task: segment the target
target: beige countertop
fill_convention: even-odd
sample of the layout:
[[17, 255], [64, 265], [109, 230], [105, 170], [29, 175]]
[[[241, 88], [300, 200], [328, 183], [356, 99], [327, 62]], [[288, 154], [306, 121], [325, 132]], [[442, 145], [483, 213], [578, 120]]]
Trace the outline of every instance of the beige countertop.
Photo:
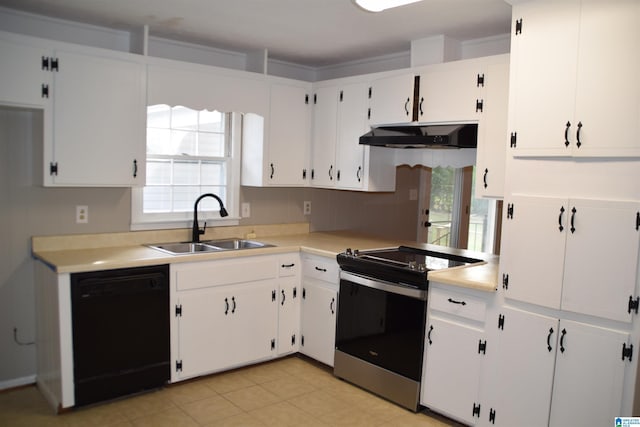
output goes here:
[[[268, 235], [261, 237], [259, 233], [255, 239], [275, 246], [237, 251], [227, 251], [181, 255], [170, 255], [146, 246], [135, 239], [127, 241], [121, 237], [115, 240], [116, 246], [107, 245], [87, 248], [80, 247], [66, 236], [57, 243], [50, 238], [43, 240], [33, 240], [33, 256], [48, 265], [58, 273], [71, 273], [140, 266], [234, 258], [244, 256], [286, 253], [301, 251], [307, 253], [333, 258], [348, 247], [361, 250], [396, 246], [400, 244], [417, 247], [428, 247], [414, 242], [396, 241], [372, 237], [350, 232], [298, 232], [294, 234]], [[430, 273], [429, 279], [437, 282], [487, 291], [495, 291], [497, 287], [497, 257], [489, 255], [441, 247], [436, 247], [441, 251], [484, 259], [482, 264], [454, 268]], [[156, 241], [149, 243], [160, 243]]]

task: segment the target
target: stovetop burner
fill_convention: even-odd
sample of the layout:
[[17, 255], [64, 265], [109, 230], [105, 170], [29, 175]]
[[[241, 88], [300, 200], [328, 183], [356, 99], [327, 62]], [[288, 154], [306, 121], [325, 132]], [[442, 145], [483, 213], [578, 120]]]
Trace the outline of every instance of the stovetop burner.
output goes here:
[[348, 249], [337, 256], [338, 263], [343, 270], [395, 283], [412, 286], [421, 289], [426, 289], [428, 282], [427, 276], [429, 271], [437, 270], [471, 264], [472, 263], [481, 262], [481, 260], [450, 254], [403, 246], [399, 247], [361, 251]]

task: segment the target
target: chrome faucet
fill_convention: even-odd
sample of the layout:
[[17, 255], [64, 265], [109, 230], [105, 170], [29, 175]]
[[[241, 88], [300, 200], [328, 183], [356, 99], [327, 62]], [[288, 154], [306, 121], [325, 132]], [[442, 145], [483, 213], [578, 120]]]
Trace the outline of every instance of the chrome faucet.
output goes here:
[[198, 205], [201, 200], [206, 197], [211, 197], [217, 200], [220, 206], [220, 216], [225, 217], [229, 215], [225, 208], [221, 199], [216, 195], [212, 193], [205, 193], [198, 197], [195, 202], [194, 205], [193, 223], [192, 230], [192, 243], [198, 243], [200, 240], [200, 235], [204, 235], [206, 228], [206, 221], [202, 230], [199, 228], [198, 217]]

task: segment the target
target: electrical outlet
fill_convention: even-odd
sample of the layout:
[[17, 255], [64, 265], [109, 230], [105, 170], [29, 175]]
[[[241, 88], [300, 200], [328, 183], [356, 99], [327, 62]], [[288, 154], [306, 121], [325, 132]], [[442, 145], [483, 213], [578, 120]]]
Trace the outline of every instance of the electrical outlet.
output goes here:
[[250, 216], [250, 203], [246, 202], [241, 204], [241, 217], [245, 218], [249, 218]]
[[311, 213], [311, 201], [304, 201], [303, 204], [303, 214], [306, 215], [310, 215]]
[[89, 223], [88, 222], [88, 206], [84, 205], [77, 205], [76, 208], [76, 223], [81, 224]]

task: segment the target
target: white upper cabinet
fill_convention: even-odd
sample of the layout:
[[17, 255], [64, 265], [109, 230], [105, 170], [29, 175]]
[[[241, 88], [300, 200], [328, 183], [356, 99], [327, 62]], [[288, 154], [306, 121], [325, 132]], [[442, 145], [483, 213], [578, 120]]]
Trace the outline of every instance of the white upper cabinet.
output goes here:
[[0, 63], [0, 104], [30, 107], [44, 107], [49, 104], [52, 77], [49, 61], [52, 52], [45, 48], [0, 38], [0, 55], [3, 59]]
[[479, 120], [483, 109], [483, 97], [485, 77], [484, 66], [481, 60], [466, 60], [434, 65], [421, 72], [419, 81], [420, 95], [418, 101], [418, 121], [437, 122], [452, 122], [461, 121], [466, 122]]
[[[522, 301], [542, 306], [624, 322], [632, 322], [632, 311], [629, 306], [630, 300], [636, 300], [636, 287], [640, 238], [640, 203], [611, 200], [570, 199], [513, 195], [505, 201], [506, 205], [500, 266], [506, 298]], [[532, 253], [536, 259], [532, 263]]]
[[359, 138], [370, 129], [367, 122], [368, 108], [368, 85], [363, 82], [336, 83], [329, 86], [320, 86], [314, 91], [313, 102], [314, 113], [313, 118], [312, 165], [311, 184], [316, 187], [369, 191], [393, 191], [395, 187], [395, 167], [393, 163], [393, 153], [388, 150], [359, 145]]
[[321, 187], [335, 187], [336, 169], [335, 163], [336, 159], [337, 129], [338, 105], [338, 88], [334, 86], [315, 88], [313, 98], [313, 109], [312, 158], [311, 185]]
[[413, 73], [408, 73], [377, 79], [371, 82], [369, 92], [369, 104], [370, 108], [369, 115], [369, 125], [374, 126], [388, 124], [413, 122], [414, 85], [415, 77]]
[[146, 72], [144, 64], [135, 56], [106, 50], [69, 45], [0, 32], [1, 73], [0, 92], [0, 104], [12, 106], [44, 109], [43, 158], [43, 182], [45, 186], [135, 186], [144, 184], [145, 146], [145, 116]]
[[[253, 186], [308, 186], [309, 174], [308, 160], [311, 135], [311, 125], [310, 84], [294, 81], [270, 83], [269, 112], [265, 119], [251, 115], [245, 115], [243, 126], [246, 132], [243, 136], [242, 185]], [[264, 128], [262, 132], [262, 121]]]
[[640, 51], [637, 47], [640, 31], [637, 23], [640, 18], [640, 3], [633, 0], [589, 1], [572, 0], [560, 2], [532, 2], [514, 5], [513, 20], [511, 66], [511, 81], [513, 108], [509, 131], [512, 135], [513, 156], [586, 156], [597, 157], [640, 156], [640, 141], [637, 136], [640, 129], [640, 83], [637, 77], [640, 73]]
[[53, 87], [51, 91], [53, 100], [53, 121], [52, 138], [50, 143], [45, 136], [45, 185], [82, 186], [127, 186], [144, 185], [146, 107], [145, 102], [146, 80], [145, 66], [139, 62], [95, 53], [88, 54], [59, 49], [54, 52], [52, 57], [57, 63], [57, 71], [53, 71]]
[[507, 134], [509, 65], [508, 56], [504, 55], [501, 60], [488, 64], [484, 67], [485, 71], [482, 75], [484, 93], [482, 99], [482, 111], [478, 126], [478, 142], [476, 162], [476, 180], [475, 197], [483, 197], [502, 198], [504, 194], [505, 166], [506, 152], [508, 141]]

